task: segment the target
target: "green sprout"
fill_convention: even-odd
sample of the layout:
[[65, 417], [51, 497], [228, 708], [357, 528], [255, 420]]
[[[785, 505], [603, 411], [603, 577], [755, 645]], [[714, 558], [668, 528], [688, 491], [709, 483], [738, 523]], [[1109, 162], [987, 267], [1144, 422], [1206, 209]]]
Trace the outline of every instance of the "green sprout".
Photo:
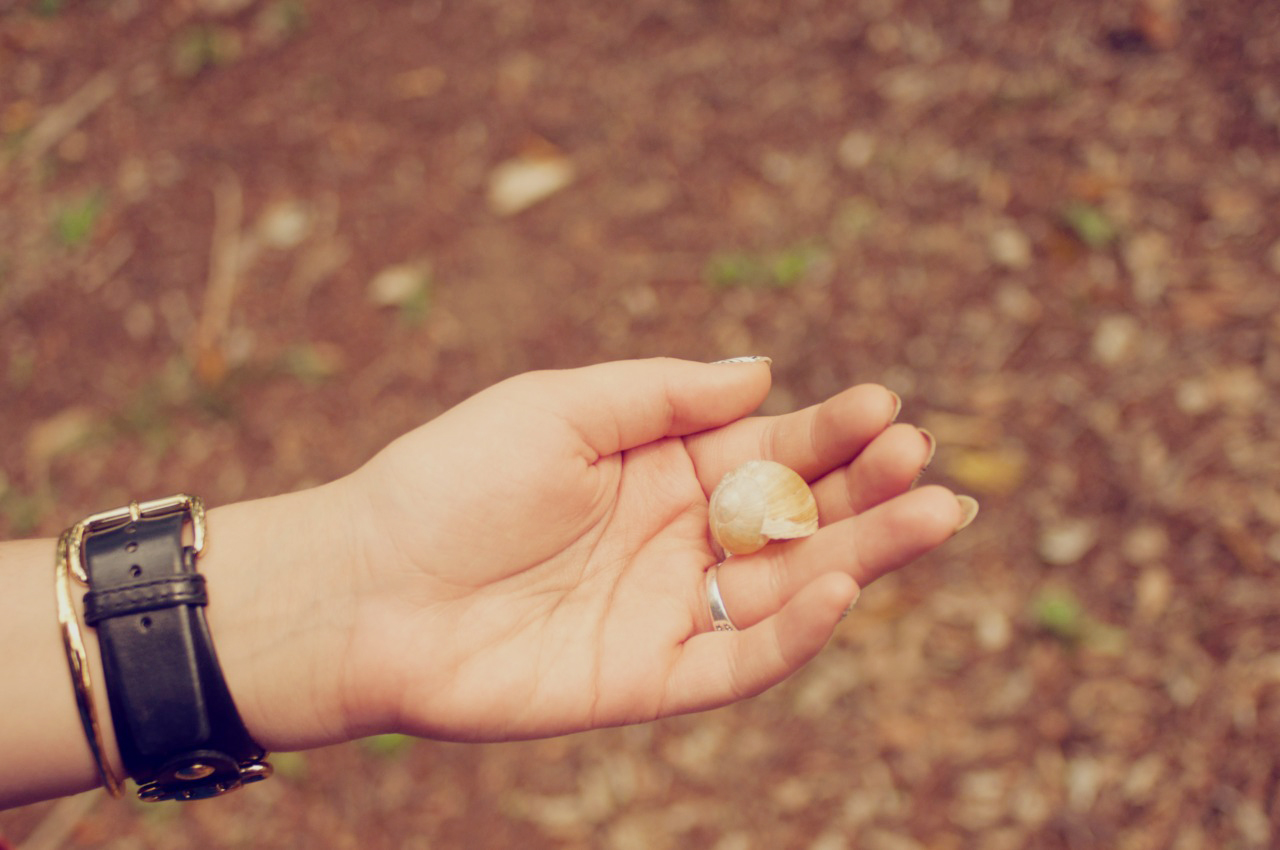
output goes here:
[[1110, 656], [1124, 651], [1127, 636], [1124, 630], [1098, 620], [1091, 616], [1072, 592], [1063, 588], [1045, 588], [1034, 597], [1030, 605], [1030, 617], [1039, 629], [1069, 647], [1084, 647]]
[[1062, 222], [1084, 245], [1093, 250], [1101, 250], [1111, 245], [1116, 239], [1118, 235], [1116, 226], [1102, 210], [1095, 206], [1081, 202], [1074, 202], [1066, 206], [1061, 213]]
[[176, 76], [183, 78], [193, 78], [206, 69], [230, 63], [240, 55], [242, 46], [240, 35], [234, 30], [228, 27], [201, 24], [188, 26], [176, 35], [171, 50], [171, 67]]
[[103, 192], [95, 189], [66, 204], [55, 213], [53, 224], [54, 237], [59, 244], [68, 249], [75, 249], [83, 246], [91, 239], [97, 223], [105, 205], [105, 200]]
[[822, 250], [808, 245], [798, 245], [771, 252], [758, 253], [744, 252], [724, 252], [713, 255], [705, 265], [703, 277], [714, 288], [744, 287], [748, 288], [781, 289], [789, 288], [805, 279], [825, 255]]
[[1070, 591], [1059, 589], [1044, 589], [1031, 602], [1031, 616], [1038, 628], [1065, 643], [1077, 643], [1084, 632], [1088, 617], [1078, 600]]

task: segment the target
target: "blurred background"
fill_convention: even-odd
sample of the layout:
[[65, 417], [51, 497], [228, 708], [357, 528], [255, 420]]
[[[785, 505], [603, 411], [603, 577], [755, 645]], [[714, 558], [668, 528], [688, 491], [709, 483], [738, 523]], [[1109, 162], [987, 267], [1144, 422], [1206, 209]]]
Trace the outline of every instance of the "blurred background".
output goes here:
[[921, 848], [1271, 848], [1280, 840], [1280, 6], [1273, 0], [647, 0], [595, 4], [523, 0], [326, 3], [315, 0], [0, 0], [0, 536], [52, 536], [81, 515], [136, 499], [193, 491], [213, 505], [305, 487], [350, 471], [395, 436], [509, 374], [627, 357], [772, 355], [776, 384], [763, 413], [806, 406], [853, 382], [882, 381], [905, 398], [904, 419], [931, 429], [941, 444], [929, 477], [982, 500], [978, 522], [925, 561], [870, 588], [823, 655], [791, 681], [748, 703], [709, 714], [540, 742], [472, 747], [387, 737], [277, 758], [278, 780], [191, 806], [112, 803], [99, 792], [0, 814], [0, 847], [248, 847], [917, 850]]

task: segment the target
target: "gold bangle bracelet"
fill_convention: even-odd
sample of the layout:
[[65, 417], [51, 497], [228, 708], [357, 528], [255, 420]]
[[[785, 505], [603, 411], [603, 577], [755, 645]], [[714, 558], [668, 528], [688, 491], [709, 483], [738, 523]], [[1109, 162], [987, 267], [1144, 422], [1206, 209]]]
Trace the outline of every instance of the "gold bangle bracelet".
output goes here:
[[117, 797], [121, 795], [123, 783], [112, 770], [107, 760], [100, 727], [92, 696], [92, 683], [81, 631], [73, 603], [70, 583], [72, 538], [78, 541], [83, 530], [80, 523], [62, 534], [58, 542], [55, 569], [55, 586], [57, 602], [57, 614], [67, 658], [78, 711], [87, 740], [104, 786], [111, 795]]

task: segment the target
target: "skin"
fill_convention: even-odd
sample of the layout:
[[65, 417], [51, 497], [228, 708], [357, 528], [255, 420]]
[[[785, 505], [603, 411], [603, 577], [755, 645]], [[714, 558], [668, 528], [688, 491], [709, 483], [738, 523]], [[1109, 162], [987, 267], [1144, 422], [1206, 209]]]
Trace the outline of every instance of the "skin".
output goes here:
[[[933, 452], [932, 438], [911, 425], [893, 424], [901, 402], [883, 386], [859, 385], [805, 410], [777, 417], [749, 417], [770, 389], [769, 362], [705, 364], [659, 359], [522, 375], [491, 387], [392, 443], [350, 476], [310, 490], [212, 509], [208, 517], [208, 545], [199, 565], [209, 584], [208, 618], [227, 680], [248, 729], [270, 751], [301, 749], [389, 731], [460, 741], [501, 741], [547, 736], [716, 708], [759, 693], [794, 673], [821, 650], [862, 587], [939, 546], [970, 520], [977, 505], [938, 486], [912, 487]], [[52, 603], [52, 540], [0, 543], [0, 581], [13, 590], [0, 623], [0, 645], [30, 647], [0, 659], [0, 681], [18, 683], [0, 693], [0, 805], [13, 805], [91, 788], [99, 782], [76, 712]], [[707, 531], [707, 498], [725, 472], [753, 457], [777, 460], [797, 470], [814, 487], [822, 527], [814, 536], [731, 559], [719, 571], [722, 594], [739, 632], [711, 632], [703, 572], [718, 560]], [[92, 668], [111, 763], [119, 771], [100, 670]], [[93, 630], [84, 630], [89, 656], [96, 666]]]

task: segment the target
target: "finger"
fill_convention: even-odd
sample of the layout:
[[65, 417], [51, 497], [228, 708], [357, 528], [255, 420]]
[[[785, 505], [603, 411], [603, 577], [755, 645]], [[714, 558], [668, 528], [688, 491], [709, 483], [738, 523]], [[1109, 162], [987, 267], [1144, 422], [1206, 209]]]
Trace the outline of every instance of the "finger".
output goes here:
[[[900, 495], [851, 518], [825, 527], [809, 538], [771, 545], [753, 555], [732, 557], [721, 565], [717, 577], [724, 606], [735, 625], [743, 629], [770, 617], [818, 576], [838, 570], [848, 574], [860, 588], [904, 566], [950, 539], [965, 520], [965, 507], [948, 489], [934, 485]], [[710, 629], [710, 611], [700, 610], [698, 614]]]
[[891, 423], [900, 406], [897, 396], [881, 386], [867, 384], [846, 390], [819, 404], [781, 416], [745, 419], [714, 431], [687, 439], [686, 443], [704, 490], [709, 494], [726, 473], [747, 460], [766, 459], [777, 461], [794, 469], [807, 480], [811, 481], [849, 462]]
[[934, 450], [934, 440], [928, 432], [908, 424], [896, 424], [883, 431], [847, 466], [832, 471], [813, 484], [812, 489], [818, 506], [820, 524], [826, 525], [864, 511], [908, 490], [931, 460]]
[[597, 455], [606, 455], [669, 436], [680, 436], [731, 422], [753, 412], [768, 394], [771, 378], [768, 361], [764, 360], [720, 364], [709, 364], [665, 358], [605, 363], [571, 370], [534, 373], [521, 377], [528, 381], [531, 402], [542, 408], [549, 406], [574, 425]]
[[803, 588], [778, 612], [749, 629], [735, 632], [708, 632], [696, 635], [684, 643], [667, 682], [666, 697], [660, 707], [660, 715], [667, 715], [711, 709], [758, 694], [781, 681], [813, 658], [828, 641], [841, 616], [857, 593], [856, 585], [847, 575], [836, 573], [818, 577]]

